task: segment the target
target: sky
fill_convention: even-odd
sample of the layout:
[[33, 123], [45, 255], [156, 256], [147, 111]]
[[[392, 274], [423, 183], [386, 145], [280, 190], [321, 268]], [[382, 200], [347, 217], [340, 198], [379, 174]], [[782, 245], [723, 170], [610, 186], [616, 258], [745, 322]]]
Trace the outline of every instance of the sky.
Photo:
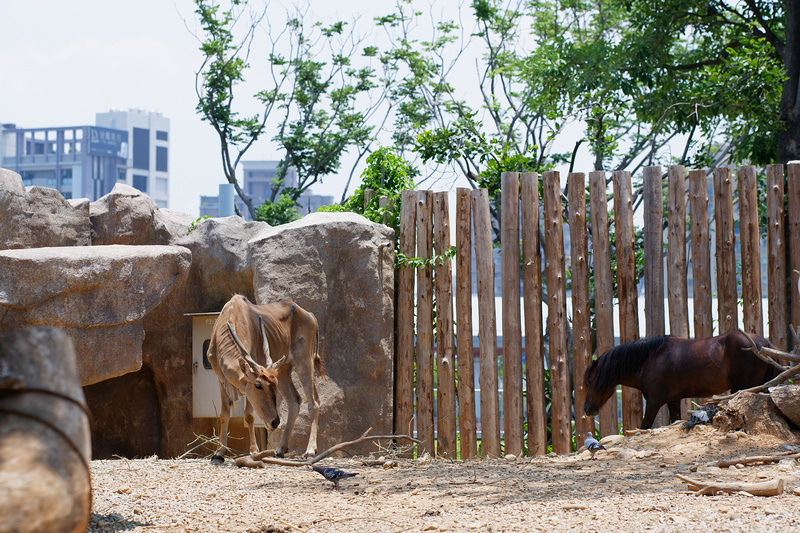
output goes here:
[[[12, 123], [24, 128], [94, 125], [96, 112], [135, 108], [160, 112], [170, 120], [170, 208], [195, 215], [199, 212], [199, 195], [217, 195], [219, 184], [224, 182], [219, 155], [219, 143], [211, 126], [196, 114], [195, 74], [201, 63], [198, 39], [192, 33], [196, 27], [193, 0], [82, 0], [75, 2], [60, 0], [0, 0], [0, 123]], [[310, 0], [310, 12], [323, 20], [363, 18], [390, 12], [394, 0], [348, 0], [344, 4], [325, 0]], [[329, 177], [324, 186], [313, 186], [312, 193], [340, 196], [344, 181]], [[279, 155], [266, 143], [261, 142], [245, 157], [250, 160], [274, 159]], [[268, 10], [284, 16], [287, 7], [274, 0]]]

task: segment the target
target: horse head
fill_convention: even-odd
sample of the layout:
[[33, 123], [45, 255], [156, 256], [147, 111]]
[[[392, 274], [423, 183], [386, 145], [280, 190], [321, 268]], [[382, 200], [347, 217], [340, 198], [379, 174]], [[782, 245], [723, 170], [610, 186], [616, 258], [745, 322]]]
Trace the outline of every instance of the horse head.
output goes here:
[[607, 400], [608, 396], [604, 399], [602, 397], [598, 392], [595, 381], [595, 374], [597, 367], [597, 361], [595, 358], [586, 370], [584, 376], [584, 383], [585, 397], [584, 410], [587, 415], [592, 416], [597, 414], [601, 405]]

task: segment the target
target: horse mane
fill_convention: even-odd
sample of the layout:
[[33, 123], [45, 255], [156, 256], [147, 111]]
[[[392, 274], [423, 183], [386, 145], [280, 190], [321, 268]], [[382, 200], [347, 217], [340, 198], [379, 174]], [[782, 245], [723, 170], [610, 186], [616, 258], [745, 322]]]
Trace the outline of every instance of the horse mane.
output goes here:
[[608, 350], [597, 359], [597, 367], [594, 374], [596, 390], [605, 391], [619, 384], [622, 377], [640, 368], [647, 358], [659, 351], [671, 336], [667, 335], [641, 339], [616, 346]]

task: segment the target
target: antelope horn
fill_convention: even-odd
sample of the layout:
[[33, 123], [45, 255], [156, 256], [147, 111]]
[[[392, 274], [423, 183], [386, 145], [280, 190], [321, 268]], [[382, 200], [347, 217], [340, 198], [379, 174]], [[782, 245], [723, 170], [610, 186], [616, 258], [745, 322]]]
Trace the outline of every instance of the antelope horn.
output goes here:
[[252, 368], [254, 372], [258, 371], [257, 367], [257, 363], [253, 360], [248, 351], [244, 346], [236, 334], [234, 328], [228, 320], [227, 325], [228, 329], [232, 337], [242, 353], [244, 358]]
[[263, 349], [266, 361], [268, 366], [271, 364], [270, 349], [268, 340], [263, 321], [261, 316], [259, 314], [258, 318], [259, 326], [262, 336], [262, 341]]
[[269, 365], [271, 369], [276, 369], [279, 367], [284, 363], [286, 359], [286, 355], [282, 357], [277, 361]]

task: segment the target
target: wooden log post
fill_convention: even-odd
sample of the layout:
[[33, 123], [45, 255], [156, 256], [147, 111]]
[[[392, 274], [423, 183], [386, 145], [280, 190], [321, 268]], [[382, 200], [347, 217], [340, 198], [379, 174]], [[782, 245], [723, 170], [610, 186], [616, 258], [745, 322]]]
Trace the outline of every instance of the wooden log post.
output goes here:
[[[630, 171], [614, 171], [613, 176], [614, 191], [615, 229], [615, 243], [617, 262], [617, 284], [619, 304], [620, 342], [625, 343], [639, 339], [638, 305], [635, 254], [635, 238], [633, 218], [632, 185]], [[641, 391], [624, 385], [621, 390], [622, 396], [622, 421], [624, 430], [635, 429], [641, 426], [643, 414], [643, 404]]]
[[497, 343], [494, 286], [494, 273], [492, 251], [492, 234], [488, 192], [485, 188], [471, 191], [476, 259], [476, 268], [479, 314], [479, 374], [480, 394], [482, 457], [501, 457], [499, 414], [497, 354]]
[[567, 340], [566, 295], [563, 231], [560, 174], [554, 170], [543, 173], [544, 190], [543, 195], [545, 247], [545, 265], [548, 295], [548, 309], [550, 380], [552, 404], [551, 427], [553, 451], [558, 454], [565, 454], [571, 451], [572, 436], [571, 425], [571, 395]]
[[[427, 452], [434, 456], [435, 451], [434, 400], [433, 392], [434, 382], [433, 294], [432, 266], [427, 263], [417, 268], [417, 324], [416, 369], [417, 427], [417, 434], [420, 441], [418, 448], [420, 454]], [[432, 258], [432, 191], [418, 191], [417, 204], [417, 257], [424, 261]]]
[[367, 208], [369, 203], [374, 196], [375, 196], [376, 192], [375, 190], [370, 188], [366, 188], [365, 190], [364, 188], [364, 194], [363, 199], [364, 201], [363, 206], [365, 210]]
[[538, 174], [533, 172], [521, 173], [522, 260], [525, 328], [525, 339], [526, 407], [528, 434], [528, 456], [547, 454], [546, 408], [544, 386], [544, 361], [542, 307], [541, 260], [539, 230], [539, 203]]
[[474, 385], [474, 363], [472, 325], [472, 227], [470, 190], [466, 188], [458, 188], [456, 192], [457, 209], [456, 214], [456, 240], [457, 244], [456, 267], [456, 319], [458, 384], [457, 382], [458, 422], [460, 441], [460, 453], [462, 459], [473, 459], [477, 457], [477, 436]]
[[758, 205], [756, 175], [755, 167], [748, 165], [740, 166], [737, 173], [739, 195], [740, 235], [741, 239], [741, 268], [743, 311], [743, 323], [745, 331], [763, 336], [763, 316], [761, 290], [761, 270]]
[[[403, 265], [398, 270], [396, 329], [397, 348], [396, 355], [394, 425], [394, 434], [413, 434], [414, 404], [414, 290], [416, 270], [408, 265]], [[401, 193], [399, 252], [407, 257], [414, 257], [416, 249], [416, 219], [417, 191], [406, 190]]]
[[715, 207], [715, 226], [717, 281], [718, 315], [719, 333], [725, 333], [738, 329], [737, 291], [735, 256], [735, 242], [733, 208], [731, 172], [729, 168], [717, 168], [713, 170]]
[[450, 246], [450, 227], [448, 191], [433, 193], [434, 249], [437, 258], [435, 269], [436, 321], [436, 347], [437, 405], [436, 413], [437, 435], [437, 456], [453, 459], [457, 459], [457, 422], [455, 371], [455, 351], [453, 323], [452, 269], [451, 262], [445, 255]]
[[[665, 334], [664, 296], [663, 231], [662, 175], [660, 166], [651, 166], [644, 169], [643, 182], [644, 236], [644, 248], [645, 260], [644, 277], [646, 336], [651, 338]], [[667, 407], [663, 406], [659, 411], [654, 423], [654, 427], [665, 425], [668, 421]]]
[[785, 228], [784, 219], [784, 179], [783, 164], [768, 165], [766, 169], [767, 189], [767, 245], [768, 311], [769, 339], [778, 350], [789, 351], [789, 339], [786, 288], [786, 253], [784, 232]]
[[594, 432], [594, 418], [586, 415], [582, 408], [585, 402], [585, 390], [583, 377], [591, 361], [591, 327], [589, 293], [589, 275], [586, 212], [586, 196], [585, 175], [581, 173], [569, 173], [567, 182], [568, 194], [572, 292], [573, 377], [576, 443], [578, 447], [588, 432]]
[[800, 289], [798, 289], [800, 266], [800, 163], [789, 163], [787, 167], [787, 185], [788, 209], [787, 230], [789, 237], [787, 241], [790, 248], [789, 268], [791, 302], [791, 312], [790, 321], [796, 329], [800, 326]]
[[521, 330], [520, 299], [520, 242], [519, 219], [519, 174], [514, 172], [502, 172], [501, 177], [501, 261], [502, 283], [503, 380], [504, 432], [505, 453], [521, 456], [523, 451], [524, 435], [523, 429], [524, 423]]
[[689, 175], [689, 196], [690, 204], [692, 253], [691, 258], [692, 267], [695, 338], [700, 339], [714, 337], [712, 310], [711, 262], [710, 255], [710, 242], [708, 208], [707, 175], [704, 170], [690, 170]]
[[[667, 293], [669, 313], [670, 334], [684, 338], [689, 338], [687, 270], [686, 237], [686, 200], [687, 202], [685, 168], [680, 165], [673, 165], [668, 168], [668, 231], [667, 274]], [[691, 404], [691, 399], [687, 398], [681, 401], [681, 418], [686, 420]]]
[[[593, 268], [595, 284], [596, 355], [599, 356], [614, 346], [613, 299], [613, 286], [611, 270], [610, 240], [609, 236], [607, 188], [605, 172], [596, 171], [589, 174], [590, 186], [590, 196]], [[618, 433], [618, 413], [616, 392], [599, 410], [599, 431], [601, 436]], [[582, 410], [583, 405], [576, 405], [576, 410]], [[583, 379], [583, 375], [578, 375], [578, 379]]]
[[90, 461], [91, 453], [90, 416], [76, 366], [76, 357], [71, 339], [64, 331], [50, 327], [34, 327], [14, 331], [0, 338], [0, 448], [3, 452], [0, 468], [0, 531], [30, 533], [48, 531], [79, 533], [87, 531], [92, 509]]

